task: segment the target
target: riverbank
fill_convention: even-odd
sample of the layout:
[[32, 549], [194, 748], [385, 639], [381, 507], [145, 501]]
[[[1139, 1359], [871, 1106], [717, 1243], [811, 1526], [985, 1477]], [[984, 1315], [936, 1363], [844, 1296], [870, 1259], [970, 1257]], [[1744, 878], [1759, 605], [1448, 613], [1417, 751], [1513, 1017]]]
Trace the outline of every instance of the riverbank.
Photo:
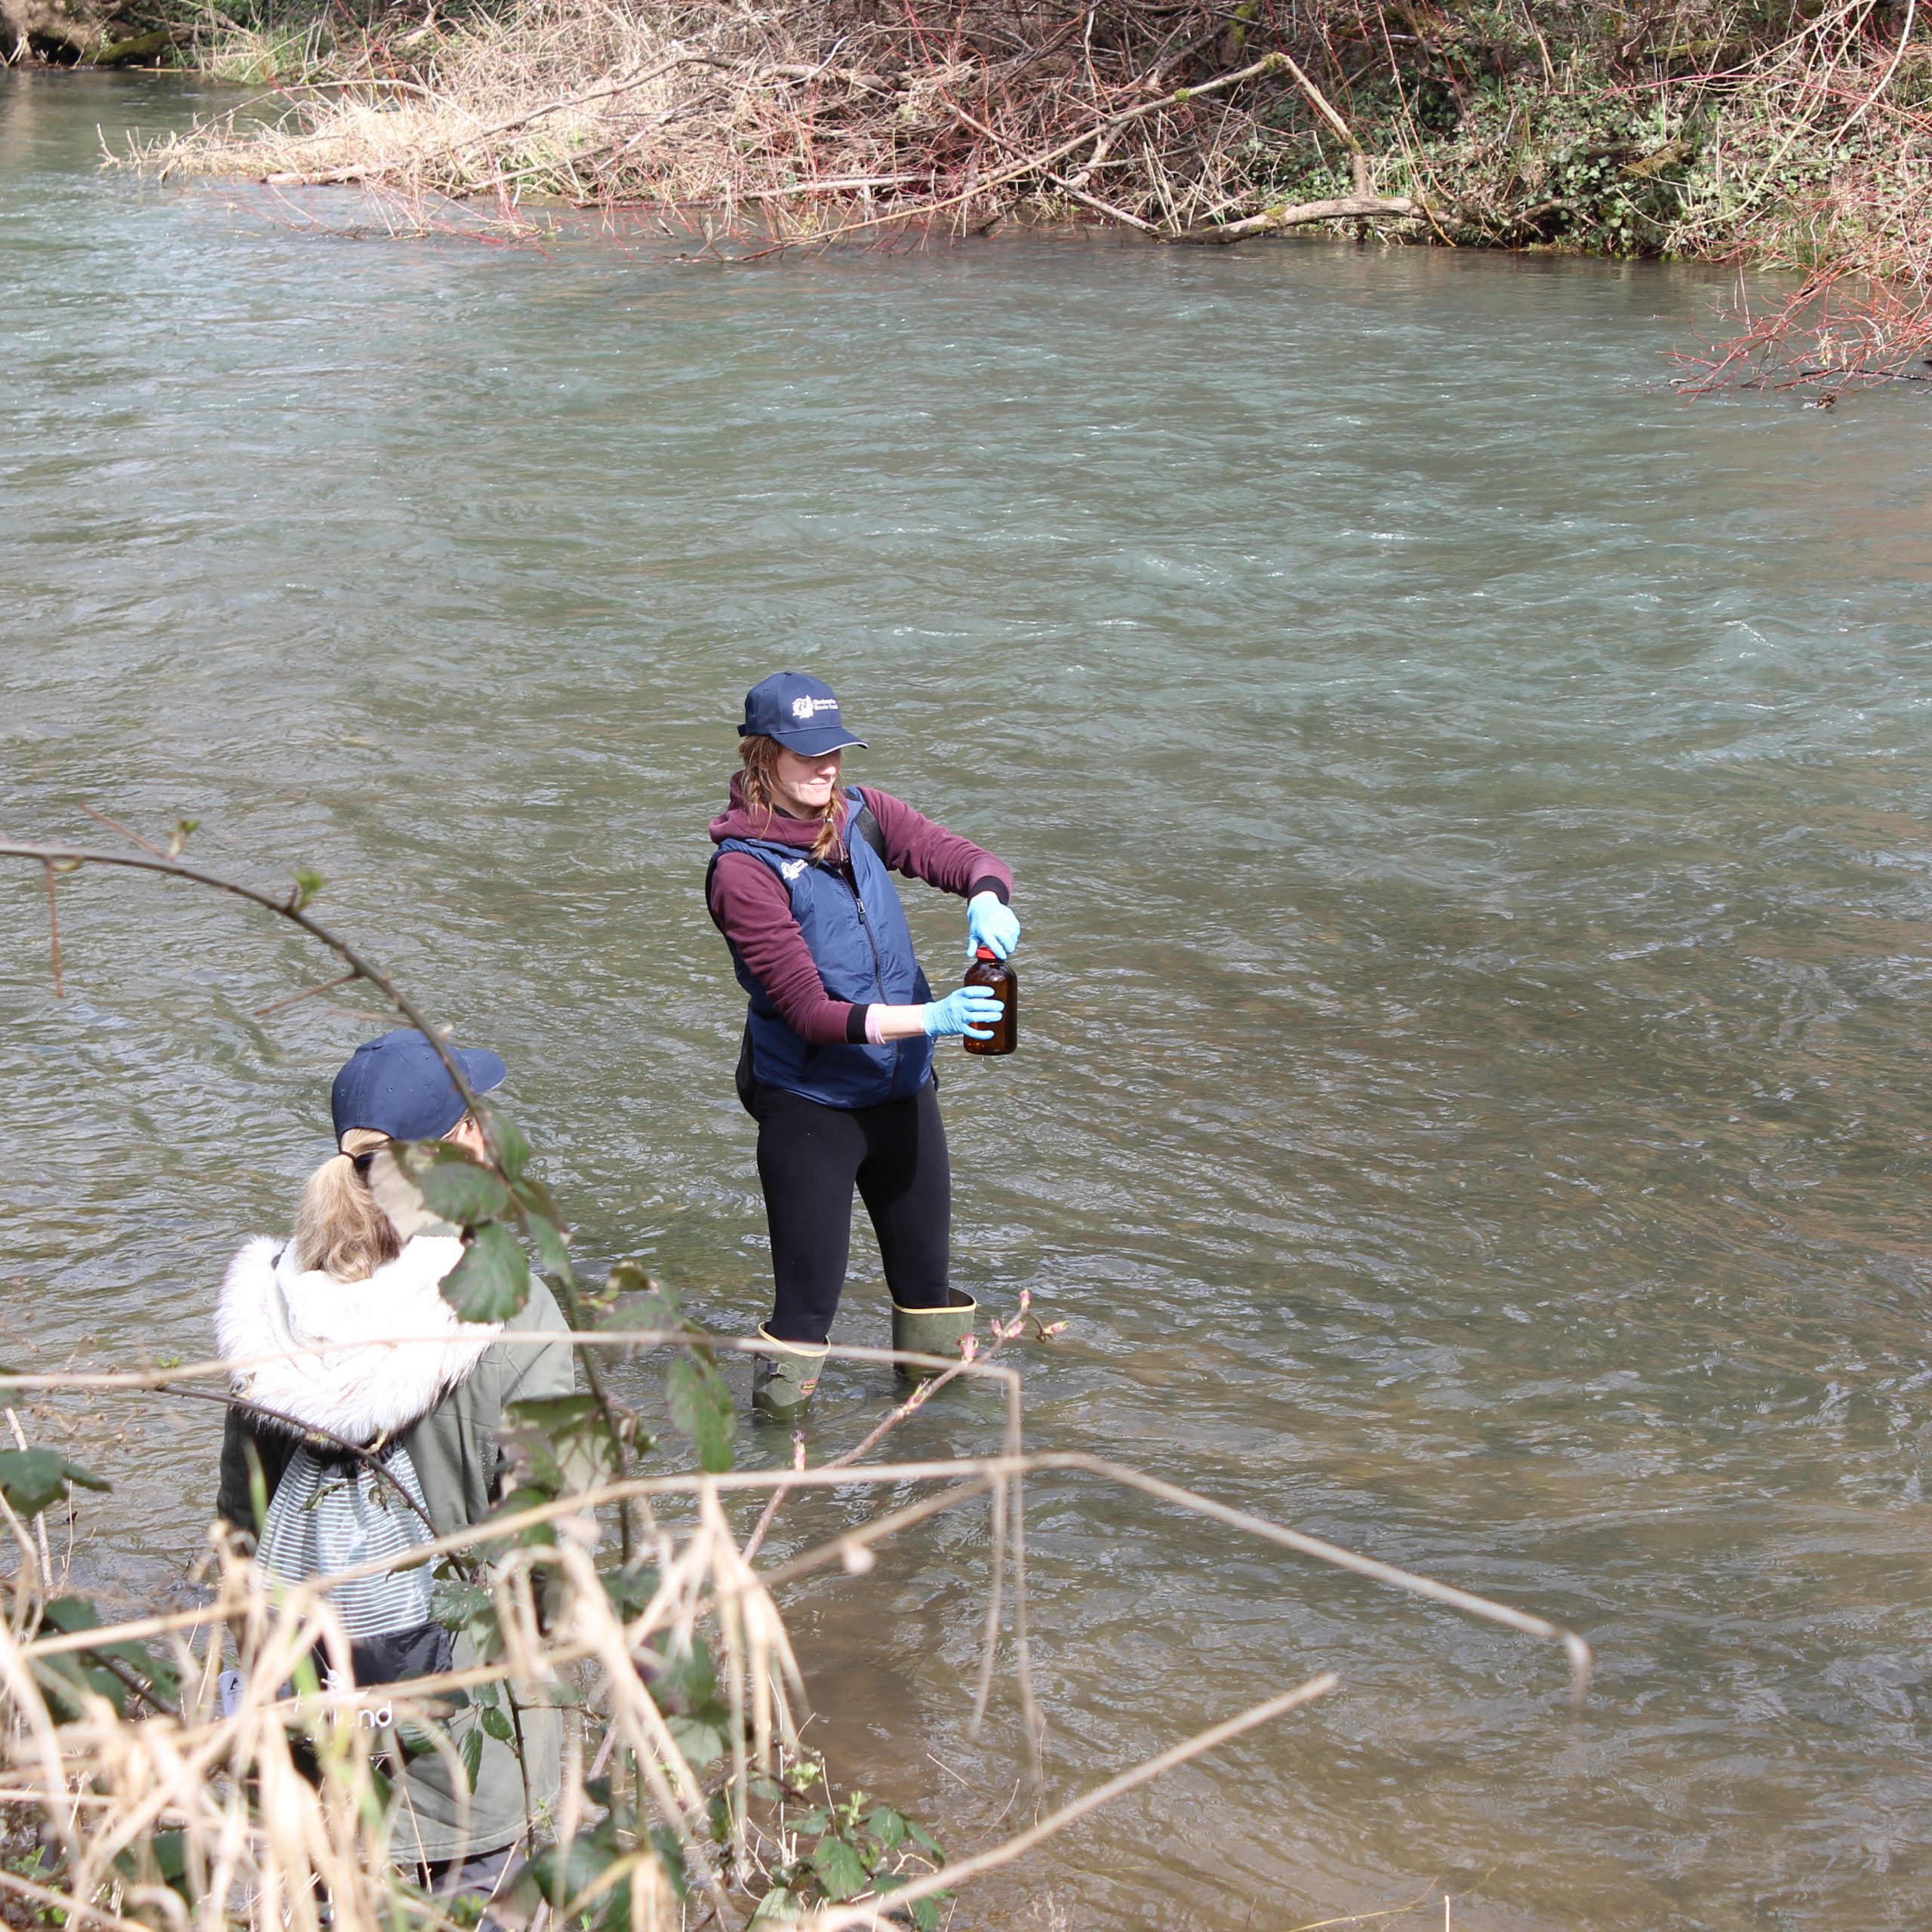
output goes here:
[[593, 12], [552, 0], [510, 0], [451, 17], [282, 12], [250, 24], [211, 15], [175, 23], [177, 57], [218, 75], [273, 85], [287, 111], [266, 122], [229, 118], [135, 151], [133, 163], [160, 174], [249, 175], [281, 187], [361, 183], [426, 222], [441, 200], [484, 196], [505, 214], [535, 201], [696, 210], [707, 239], [766, 251], [906, 232], [981, 232], [1008, 220], [1097, 220], [1168, 243], [1225, 245], [1311, 226], [1393, 242], [1692, 260], [1795, 272], [1799, 285], [1769, 313], [1740, 312], [1734, 337], [1686, 369], [1687, 380], [1844, 386], [1915, 374], [1932, 334], [1932, 41], [1915, 6], [1692, 8], [1646, 18], [1543, 7], [1446, 11], [1347, 1], [1278, 14], [1254, 1], [988, 11], [852, 11], [805, 0], [755, 14], [671, 3]]

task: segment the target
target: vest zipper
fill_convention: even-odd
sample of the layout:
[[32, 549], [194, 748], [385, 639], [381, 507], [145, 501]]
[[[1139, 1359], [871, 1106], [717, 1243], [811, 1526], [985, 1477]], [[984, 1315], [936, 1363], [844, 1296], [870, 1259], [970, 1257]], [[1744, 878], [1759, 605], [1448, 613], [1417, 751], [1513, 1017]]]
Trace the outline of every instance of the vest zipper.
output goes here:
[[[882, 961], [872, 928], [865, 909], [863, 896], [856, 877], [856, 869], [848, 860], [845, 880], [853, 894], [859, 922], [865, 933], [874, 962], [875, 985], [881, 1004], [885, 1001]], [[894, 1056], [894, 1082], [896, 1086], [906, 1042], [897, 1040], [891, 1044]]]
[[881, 1004], [885, 999], [882, 971], [882, 963], [877, 945], [863, 903], [863, 897], [855, 878], [848, 878], [847, 882], [854, 895], [859, 921], [866, 934], [874, 961], [875, 984]]

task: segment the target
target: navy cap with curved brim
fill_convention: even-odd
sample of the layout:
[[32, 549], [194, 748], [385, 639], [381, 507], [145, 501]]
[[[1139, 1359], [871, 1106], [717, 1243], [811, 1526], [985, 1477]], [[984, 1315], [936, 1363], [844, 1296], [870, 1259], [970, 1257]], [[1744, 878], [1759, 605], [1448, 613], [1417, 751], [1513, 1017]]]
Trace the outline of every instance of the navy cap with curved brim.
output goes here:
[[[352, 1128], [381, 1132], [398, 1141], [439, 1139], [461, 1121], [468, 1106], [428, 1038], [415, 1029], [394, 1030], [361, 1044], [335, 1077], [331, 1094], [331, 1109], [337, 1142]], [[480, 1094], [499, 1086], [506, 1077], [507, 1069], [501, 1057], [487, 1049], [451, 1049], [473, 1092]]]
[[738, 728], [740, 737], [766, 735], [801, 756], [821, 757], [848, 747], [866, 748], [866, 742], [843, 727], [837, 698], [828, 685], [808, 675], [787, 671], [767, 678], [746, 693], [743, 719]]

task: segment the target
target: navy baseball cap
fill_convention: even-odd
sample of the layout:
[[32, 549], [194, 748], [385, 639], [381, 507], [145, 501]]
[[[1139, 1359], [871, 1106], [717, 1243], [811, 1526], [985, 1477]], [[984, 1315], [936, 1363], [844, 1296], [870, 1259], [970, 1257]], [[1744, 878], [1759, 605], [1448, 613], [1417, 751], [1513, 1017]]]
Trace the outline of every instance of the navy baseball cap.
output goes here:
[[809, 675], [787, 671], [767, 678], [746, 694], [744, 718], [739, 728], [740, 736], [766, 735], [801, 756], [819, 757], [851, 746], [866, 747], [866, 743], [842, 726], [837, 698], [828, 685]]
[[[371, 1129], [401, 1141], [439, 1139], [460, 1123], [468, 1107], [428, 1038], [417, 1029], [395, 1030], [362, 1044], [337, 1074], [331, 1094], [332, 1115], [337, 1141], [351, 1129]], [[507, 1076], [506, 1063], [490, 1050], [451, 1048], [473, 1092], [481, 1094], [500, 1085]]]

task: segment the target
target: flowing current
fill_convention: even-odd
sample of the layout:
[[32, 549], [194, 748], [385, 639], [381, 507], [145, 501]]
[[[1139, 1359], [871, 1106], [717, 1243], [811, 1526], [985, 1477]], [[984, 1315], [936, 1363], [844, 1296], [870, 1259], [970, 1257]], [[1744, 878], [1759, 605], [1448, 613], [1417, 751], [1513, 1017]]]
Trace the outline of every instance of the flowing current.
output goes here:
[[[836, 1767], [971, 1851], [1171, 1743], [1325, 1667], [1336, 1694], [1131, 1795], [961, 1897], [956, 1927], [1276, 1932], [1356, 1914], [1499, 1932], [1923, 1926], [1931, 1859], [1925, 1038], [1932, 891], [1932, 458], [1918, 393], [1681, 405], [1663, 379], [1724, 285], [1690, 272], [1305, 243], [1190, 253], [1038, 237], [721, 269], [663, 237], [574, 233], [546, 252], [319, 235], [256, 190], [146, 186], [97, 169], [101, 147], [232, 100], [159, 78], [0, 77], [0, 787], [7, 832], [114, 842], [84, 804], [154, 838], [186, 816], [200, 860], [264, 883], [322, 873], [318, 907], [513, 1072], [507, 1092], [596, 1263], [636, 1253], [721, 1332], [746, 1333], [767, 1305], [752, 1131], [731, 1091], [742, 1004], [699, 891], [745, 686], [784, 664], [827, 676], [872, 746], [849, 767], [997, 849], [1018, 872], [1026, 1029], [1011, 1060], [941, 1060], [956, 1170], [957, 1278], [998, 1313], [1026, 1289], [1065, 1335], [1023, 1354], [1030, 1444], [1095, 1453], [1577, 1627], [1600, 1657], [1589, 1703], [1573, 1718], [1560, 1655], [1081, 1476], [1041, 1478], [1029, 1493], [1032, 1638], [1049, 1750], [1035, 1788], [1008, 1675], [977, 1741], [966, 1727], [989, 1555], [983, 1509], [948, 1515], [786, 1604]], [[5, 1151], [0, 1185], [9, 1362], [129, 1364], [207, 1353], [212, 1289], [242, 1236], [285, 1229], [302, 1176], [327, 1151], [328, 1075], [381, 1019], [352, 988], [285, 1003], [334, 968], [267, 918], [177, 884], [90, 872], [60, 888], [64, 998], [54, 994], [42, 878], [0, 873]], [[115, 1487], [85, 1503], [76, 1577], [116, 1603], [180, 1595], [212, 1502], [216, 1410], [100, 1398], [29, 1419]], [[808, 1432], [814, 1460], [855, 1442], [889, 1398], [881, 1371], [835, 1366]], [[895, 1438], [909, 1457], [991, 1447], [997, 1402], [947, 1394]], [[958, 903], [906, 888], [929, 971], [943, 985], [965, 961]], [[836, 1339], [882, 1344], [885, 1303], [863, 1238]], [[853, 1491], [781, 1518], [780, 1550], [874, 1507]], [[783, 1460], [785, 1432], [746, 1424], [744, 1460]]]

